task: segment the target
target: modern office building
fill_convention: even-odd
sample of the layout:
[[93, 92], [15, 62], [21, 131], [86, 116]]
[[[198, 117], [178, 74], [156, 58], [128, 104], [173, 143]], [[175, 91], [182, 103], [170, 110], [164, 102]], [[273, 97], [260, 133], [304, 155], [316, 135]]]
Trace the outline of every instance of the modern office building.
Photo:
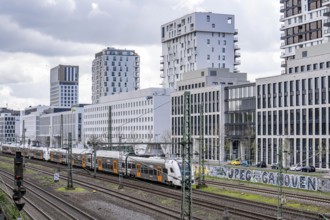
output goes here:
[[81, 143], [82, 139], [82, 129], [83, 109], [83, 105], [76, 105], [68, 109], [53, 109], [45, 110], [41, 116], [40, 114], [40, 129], [39, 138], [41, 142], [42, 146], [51, 147], [60, 147], [64, 146], [68, 144], [68, 134], [71, 133], [72, 140], [72, 144], [75, 146], [80, 143]]
[[278, 162], [279, 146], [282, 145], [283, 162], [286, 167], [292, 164], [314, 165], [316, 168], [329, 169], [330, 155], [329, 147], [330, 147], [330, 79], [330, 43], [308, 47], [304, 47], [295, 50], [295, 60], [288, 60], [287, 69], [291, 74], [282, 75], [258, 79], [256, 80], [257, 94], [257, 114], [256, 121], [257, 125], [256, 134], [256, 161], [264, 161], [269, 164]]
[[[204, 150], [205, 149], [204, 159], [210, 161], [224, 161], [225, 157], [224, 153], [225, 129], [225, 121], [224, 88], [229, 85], [234, 85], [248, 82], [247, 81], [247, 73], [233, 73], [228, 70], [230, 69], [214, 68], [208, 68], [189, 72], [183, 74], [183, 80], [178, 82], [178, 91], [171, 93], [171, 106], [172, 110], [171, 115], [172, 139], [173, 143], [180, 143], [183, 137], [183, 133], [184, 103], [183, 105], [184, 92], [189, 90], [191, 93], [190, 107], [191, 119], [191, 136], [193, 144], [193, 150], [195, 157], [197, 157], [195, 153], [199, 152], [200, 141], [203, 137]], [[171, 150], [171, 154], [175, 154], [180, 155], [181, 151], [180, 144], [174, 144]], [[203, 107], [203, 115], [204, 127], [201, 123], [201, 112], [200, 107]], [[204, 128], [203, 131], [199, 128]]]
[[238, 42], [237, 31], [235, 28], [235, 19], [234, 15], [218, 14], [213, 13], [195, 12], [169, 22], [161, 26], [162, 55], [161, 58], [161, 76], [163, 79], [163, 86], [167, 88], [177, 88], [177, 82], [183, 79], [183, 73], [205, 68], [228, 68], [232, 72], [238, 72], [236, 66], [240, 64], [240, 61], [236, 59], [241, 56], [238, 52], [239, 48], [236, 44]]
[[256, 105], [256, 92], [255, 83], [247, 83], [243, 84], [235, 85], [225, 87], [225, 145], [225, 160], [232, 160], [238, 158], [242, 160], [254, 161], [255, 157], [255, 127], [256, 119], [255, 121]]
[[39, 106], [29, 107], [21, 111], [20, 116], [20, 137], [25, 137], [25, 142], [29, 139], [32, 141], [39, 141], [40, 143], [40, 136], [39, 138], [40, 130], [40, 116], [43, 112], [43, 111], [52, 107], [48, 106], [45, 106], [37, 105]]
[[117, 94], [124, 92], [134, 91], [140, 89], [140, 58], [138, 54], [133, 50], [124, 50], [112, 48], [109, 47], [95, 54], [95, 58], [92, 65], [92, 103], [94, 104], [99, 103], [101, 97], [106, 96]]
[[[282, 67], [286, 67], [287, 63], [287, 60], [294, 59], [296, 49], [301, 48], [317, 45], [329, 42], [330, 32], [330, 0], [279, 0], [283, 4], [280, 9], [282, 14], [280, 21], [282, 22], [281, 31], [283, 31], [281, 38], [282, 42], [281, 49], [283, 49], [282, 56], [284, 59], [282, 62]], [[285, 70], [282, 70], [282, 74], [289, 73]]]
[[149, 88], [136, 91], [132, 91], [109, 96], [102, 97], [99, 103], [85, 106], [84, 109], [84, 118], [83, 122], [84, 132], [84, 142], [86, 143], [95, 139], [104, 142], [108, 142], [109, 122], [109, 107], [111, 107], [111, 137], [113, 143], [124, 142], [136, 142], [143, 143], [165, 141], [170, 142], [171, 137], [170, 132], [170, 95], [171, 89], [155, 88]]
[[74, 105], [78, 104], [79, 100], [78, 101], [79, 95], [79, 66], [64, 65], [60, 65], [55, 67], [50, 70], [50, 106], [61, 107], [70, 107]]
[[11, 110], [5, 111], [8, 109], [0, 109], [0, 143], [4, 143], [20, 141], [19, 133], [20, 123], [19, 111], [15, 111]]

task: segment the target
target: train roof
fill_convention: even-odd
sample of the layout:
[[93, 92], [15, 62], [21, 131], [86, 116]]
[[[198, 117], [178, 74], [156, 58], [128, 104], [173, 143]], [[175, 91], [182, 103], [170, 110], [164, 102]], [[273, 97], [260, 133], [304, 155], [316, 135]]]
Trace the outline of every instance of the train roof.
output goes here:
[[117, 151], [112, 151], [98, 150], [96, 153], [97, 157], [106, 157], [117, 158], [119, 157], [119, 153], [121, 152]]

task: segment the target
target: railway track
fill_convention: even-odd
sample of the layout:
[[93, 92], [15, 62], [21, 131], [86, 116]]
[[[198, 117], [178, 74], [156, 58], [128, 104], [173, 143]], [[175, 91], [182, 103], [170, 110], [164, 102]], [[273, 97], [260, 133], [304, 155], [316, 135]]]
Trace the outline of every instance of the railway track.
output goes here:
[[[40, 187], [28, 181], [24, 181], [25, 186], [27, 190], [26, 194], [23, 199], [34, 208], [39, 211], [39, 216], [33, 216], [33, 214], [30, 214], [32, 219], [47, 219], [52, 220], [61, 219], [71, 219], [82, 220], [80, 219], [96, 220], [91, 215], [65, 201], [59, 197], [53, 194], [48, 192]], [[11, 173], [1, 170], [0, 169], [0, 174], [4, 177], [12, 181], [14, 176]], [[10, 184], [5, 184], [9, 187], [11, 187]], [[32, 210], [27, 212], [32, 213]], [[35, 205], [39, 203], [39, 206]]]
[[[276, 219], [276, 206], [266, 204], [262, 203], [255, 203], [251, 204], [251, 201], [242, 200], [230, 197], [203, 192], [204, 191], [195, 190], [193, 194], [194, 196], [193, 201], [193, 205], [213, 210], [217, 212], [222, 212], [226, 209], [233, 215], [250, 219]], [[136, 183], [132, 184], [127, 181], [124, 181], [124, 186], [129, 187], [133, 189], [139, 190], [177, 200], [181, 200], [181, 198], [178, 194], [178, 191], [170, 192], [169, 191], [165, 192], [161, 190], [154, 189], [149, 189], [144, 182], [143, 186], [136, 186]], [[284, 208], [283, 216], [289, 219], [320, 219], [316, 213], [303, 212], [299, 210], [294, 209]], [[98, 174], [97, 179], [113, 183], [118, 185], [118, 176], [104, 175]], [[53, 175], [53, 173], [31, 167], [31, 169], [34, 169], [39, 172], [42, 172], [49, 175]], [[75, 171], [75, 173], [81, 175], [91, 177], [86, 173], [79, 171]], [[218, 201], [225, 201], [227, 204], [219, 204], [219, 202], [215, 202], [207, 201], [211, 199]], [[92, 187], [96, 187], [100, 190], [100, 186], [96, 185], [92, 185]], [[262, 209], [266, 214], [259, 213]], [[54, 164], [52, 164], [56, 167], [64, 167]], [[200, 197], [210, 198], [208, 199], [201, 199]], [[109, 192], [109, 189], [104, 189], [102, 189]], [[45, 162], [39, 161], [37, 163], [43, 163]], [[241, 206], [246, 208], [244, 210]], [[77, 183], [80, 181], [74, 181]], [[87, 184], [91, 184], [89, 181]], [[166, 188], [164, 187], [158, 187], [161, 188]], [[173, 209], [170, 211], [173, 212]]]
[[[275, 190], [260, 188], [249, 186], [242, 185], [238, 185], [221, 182], [209, 181], [205, 181], [206, 184], [211, 185], [230, 188], [233, 189], [243, 190], [250, 191], [272, 195], [277, 196], [278, 192]], [[284, 193], [287, 199], [288, 198], [297, 199], [305, 201], [311, 201], [321, 203], [323, 203], [327, 205], [330, 203], [330, 198], [320, 197], [304, 194], [305, 195], [299, 194], [294, 193], [286, 191], [282, 193]]]
[[[251, 201], [240, 200], [235, 198], [203, 192], [198, 190], [194, 190], [193, 205], [213, 210], [217, 212], [224, 212], [226, 208], [230, 213], [236, 216], [243, 217], [249, 219], [277, 219], [276, 215], [277, 207], [270, 205], [262, 203], [253, 203], [253, 209], [257, 209], [258, 211], [241, 208], [239, 207], [242, 205], [251, 207]], [[139, 190], [165, 197], [177, 200], [181, 200], [181, 196], [179, 195], [177, 191], [167, 191], [151, 189], [144, 186], [133, 184], [126, 182], [122, 184], [127, 187], [137, 190]], [[289, 209], [285, 208], [282, 214], [288, 218], [286, 219], [319, 219], [318, 215], [314, 213], [304, 212], [298, 211], [293, 209]], [[209, 198], [220, 201], [230, 202], [234, 205], [224, 205], [217, 202], [208, 201], [208, 199], [201, 199], [200, 196], [203, 196]], [[106, 181], [111, 183], [118, 184], [118, 180], [114, 180], [110, 178], [102, 177], [99, 176], [95, 179], [99, 180]], [[52, 175], [52, 173], [32, 167], [28, 167], [30, 169], [50, 175]], [[100, 185], [91, 184], [89, 181], [89, 185], [100, 189]], [[87, 173], [78, 173], [81, 175], [90, 177]], [[260, 210], [267, 211], [267, 214], [260, 213]], [[108, 191], [109, 189], [101, 187], [103, 194], [103, 190]], [[74, 181], [81, 185], [83, 185], [81, 181]], [[173, 208], [171, 211], [173, 212]]]

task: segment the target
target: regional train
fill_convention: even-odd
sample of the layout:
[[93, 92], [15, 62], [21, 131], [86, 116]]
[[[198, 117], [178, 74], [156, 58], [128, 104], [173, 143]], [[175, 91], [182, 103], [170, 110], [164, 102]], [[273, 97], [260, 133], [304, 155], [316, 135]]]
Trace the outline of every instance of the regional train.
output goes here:
[[[117, 151], [96, 150], [96, 164], [94, 164], [94, 154], [91, 149], [76, 148], [72, 148], [72, 164], [76, 167], [93, 170], [95, 165], [98, 172], [110, 173], [119, 175], [120, 174], [129, 177], [137, 178], [145, 180], [157, 182], [173, 186], [181, 186], [181, 182], [182, 160], [179, 158], [175, 158], [171, 159], [157, 156], [142, 156], [131, 153], [125, 153]], [[39, 160], [43, 160], [63, 164], [67, 164], [67, 150], [56, 148], [32, 147], [22, 147], [22, 145], [2, 144], [1, 149], [2, 153], [10, 154], [14, 155], [16, 151], [21, 151], [23, 156]], [[190, 170], [192, 178], [192, 184], [195, 184], [194, 176], [193, 165]], [[189, 175], [187, 166], [186, 168], [186, 175]]]

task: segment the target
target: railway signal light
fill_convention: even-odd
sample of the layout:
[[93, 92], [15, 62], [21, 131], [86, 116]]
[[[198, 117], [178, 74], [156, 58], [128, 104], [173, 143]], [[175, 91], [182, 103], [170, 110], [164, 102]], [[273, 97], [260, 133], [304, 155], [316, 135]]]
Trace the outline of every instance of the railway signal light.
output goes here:
[[20, 201], [23, 196], [25, 195], [26, 191], [25, 187], [23, 185], [23, 158], [21, 154], [21, 152], [16, 152], [16, 156], [14, 159], [14, 177], [16, 185], [15, 189], [13, 191], [14, 193], [12, 197], [18, 210], [21, 211], [23, 208], [25, 204]]

